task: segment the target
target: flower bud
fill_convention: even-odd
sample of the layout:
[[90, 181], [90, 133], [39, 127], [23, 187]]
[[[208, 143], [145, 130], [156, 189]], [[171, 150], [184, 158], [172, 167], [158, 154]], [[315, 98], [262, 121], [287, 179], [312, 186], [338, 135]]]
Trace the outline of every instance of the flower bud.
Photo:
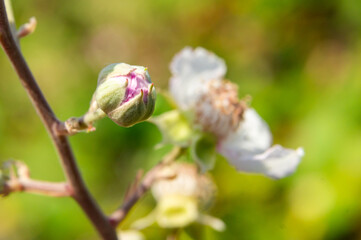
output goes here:
[[116, 63], [105, 67], [99, 74], [97, 89], [95, 93], [95, 99], [100, 109], [105, 112], [110, 119], [119, 125], [125, 127], [129, 127], [150, 117], [154, 110], [156, 94], [148, 72], [145, 67], [137, 66], [133, 66], [123, 63]]

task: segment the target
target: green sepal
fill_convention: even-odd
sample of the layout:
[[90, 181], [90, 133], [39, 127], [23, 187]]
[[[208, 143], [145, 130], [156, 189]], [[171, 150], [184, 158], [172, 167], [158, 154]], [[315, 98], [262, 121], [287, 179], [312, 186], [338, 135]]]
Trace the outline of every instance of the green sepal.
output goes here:
[[204, 134], [200, 134], [193, 138], [192, 144], [191, 147], [191, 155], [193, 159], [199, 166], [202, 173], [206, 172], [214, 168], [216, 157], [216, 141], [215, 137], [209, 134], [202, 133]]
[[130, 127], [137, 123], [145, 120], [149, 118], [153, 113], [156, 99], [156, 95], [154, 87], [152, 83], [149, 87], [148, 95], [145, 97], [143, 91], [136, 96], [128, 102], [121, 105], [112, 111], [107, 113], [108, 117], [117, 124], [124, 127]]
[[146, 99], [145, 104], [146, 108], [145, 106], [146, 111], [145, 111], [143, 116], [141, 120], [143, 121], [148, 119], [153, 113], [155, 108], [156, 94], [156, 92], [153, 84], [151, 84], [148, 89], [148, 93], [147, 100]]
[[160, 131], [162, 135], [163, 139], [162, 140], [161, 145], [166, 144], [171, 144], [183, 147], [189, 146], [191, 144], [191, 140], [193, 135], [193, 131], [186, 118], [177, 110], [173, 110], [164, 113], [155, 117], [152, 117], [149, 121], [156, 125]]
[[112, 111], [116, 108], [118, 107], [125, 97], [126, 90], [128, 83], [129, 82], [123, 82], [118, 79], [114, 78], [110, 79], [109, 79], [98, 86], [98, 87], [95, 94], [95, 98], [98, 105], [105, 113], [108, 113]]
[[146, 107], [143, 100], [143, 92], [142, 92], [136, 96], [128, 102], [122, 105], [113, 111], [109, 113], [108, 112], [108, 117], [116, 123], [121, 126], [125, 127], [129, 127], [137, 123], [142, 120], [145, 110], [146, 112]]

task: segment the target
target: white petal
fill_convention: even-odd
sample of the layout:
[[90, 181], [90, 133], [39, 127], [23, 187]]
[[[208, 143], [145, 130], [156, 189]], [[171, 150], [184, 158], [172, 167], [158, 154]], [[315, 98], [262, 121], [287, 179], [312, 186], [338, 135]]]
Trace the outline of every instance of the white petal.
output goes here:
[[264, 151], [270, 147], [272, 143], [272, 137], [271, 133], [267, 124], [257, 113], [254, 109], [248, 108], [245, 112], [243, 118], [238, 128], [234, 133], [230, 133], [227, 137], [223, 139], [219, 142], [217, 147], [219, 152], [224, 156], [228, 158], [234, 158], [245, 155], [245, 156], [252, 155], [259, 153]]
[[297, 150], [287, 149], [279, 145], [275, 145], [275, 146], [260, 154], [245, 156], [247, 155], [240, 156], [237, 158], [228, 158], [229, 163], [233, 165], [238, 170], [246, 172], [263, 174], [273, 178], [277, 179], [288, 176], [294, 172], [304, 154], [303, 148], [298, 148]]
[[194, 49], [186, 47], [177, 54], [173, 59], [170, 65], [170, 69], [173, 75], [170, 81], [170, 91], [178, 105], [183, 109], [186, 109], [192, 106], [206, 90], [205, 87], [205, 82], [216, 79], [222, 80], [226, 72], [226, 66], [224, 60], [218, 57], [214, 54], [201, 47]]
[[302, 147], [295, 150], [291, 149], [284, 148], [280, 145], [276, 145], [264, 152], [264, 153], [254, 156], [254, 160], [263, 162], [266, 170], [266, 171], [262, 173], [274, 178], [281, 178], [289, 175], [293, 173], [296, 169], [301, 160], [304, 155], [304, 151]]
[[247, 109], [244, 115], [244, 118], [236, 132], [230, 134], [224, 139], [219, 142], [217, 148], [219, 153], [225, 157], [226, 157], [230, 164], [234, 165], [238, 170], [253, 173], [260, 173], [273, 178], [281, 178], [293, 173], [300, 161], [304, 153], [302, 148], [294, 150], [284, 148], [279, 145], [276, 145], [271, 148], [269, 148], [272, 143], [272, 137], [267, 124], [264, 121], [256, 112], [254, 109]]
[[204, 86], [203, 81], [196, 81], [198, 79], [193, 79], [194, 81], [190, 82], [180, 77], [172, 77], [170, 80], [169, 84], [170, 92], [178, 106], [183, 110], [187, 110], [194, 106], [194, 105], [199, 99], [206, 91], [207, 90]]
[[203, 48], [199, 47], [193, 49], [190, 47], [186, 47], [174, 56], [170, 66], [170, 69], [173, 75], [183, 78], [195, 78], [195, 77], [207, 80], [210, 80], [218, 78], [223, 78], [226, 72], [226, 66], [224, 60], [218, 57], [214, 53], [210, 52]]

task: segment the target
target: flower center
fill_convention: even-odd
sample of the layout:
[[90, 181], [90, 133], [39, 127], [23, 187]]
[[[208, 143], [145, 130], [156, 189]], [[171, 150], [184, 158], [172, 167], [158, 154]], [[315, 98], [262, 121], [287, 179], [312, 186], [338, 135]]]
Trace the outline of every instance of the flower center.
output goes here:
[[247, 107], [246, 102], [238, 99], [237, 86], [229, 81], [221, 81], [213, 80], [208, 83], [206, 93], [200, 98], [195, 107], [196, 115], [196, 123], [200, 124], [203, 130], [214, 134], [219, 137], [224, 137], [231, 131], [237, 129], [238, 126], [242, 118], [244, 112]]

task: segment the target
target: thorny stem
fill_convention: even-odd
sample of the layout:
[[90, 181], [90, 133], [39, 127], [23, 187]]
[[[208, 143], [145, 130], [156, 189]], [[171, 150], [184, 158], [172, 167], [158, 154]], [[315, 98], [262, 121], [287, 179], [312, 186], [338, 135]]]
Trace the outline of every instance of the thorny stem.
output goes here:
[[137, 185], [133, 192], [129, 194], [131, 196], [126, 197], [123, 205], [113, 212], [109, 218], [110, 223], [115, 227], [121, 223], [125, 218], [130, 210], [145, 193], [149, 190], [152, 185], [154, 181], [162, 177], [167, 177], [165, 176], [161, 176], [159, 173], [162, 168], [175, 160], [184, 153], [185, 148], [175, 147], [171, 152], [164, 157], [162, 161], [150, 170], [144, 177], [141, 183]]
[[4, 50], [8, 56], [13, 66], [19, 77], [21, 82], [28, 94], [38, 114], [42, 120], [51, 137], [60, 158], [62, 166], [66, 176], [67, 183], [73, 193], [72, 197], [76, 200], [88, 217], [103, 239], [110, 240], [116, 240], [117, 238], [115, 231], [87, 189], [85, 185], [68, 141], [67, 137], [58, 135], [56, 131], [57, 126], [61, 124], [53, 112], [42, 93], [35, 80], [17, 44], [17, 40], [14, 36], [10, 28], [4, 0], [0, 0], [0, 42]]

